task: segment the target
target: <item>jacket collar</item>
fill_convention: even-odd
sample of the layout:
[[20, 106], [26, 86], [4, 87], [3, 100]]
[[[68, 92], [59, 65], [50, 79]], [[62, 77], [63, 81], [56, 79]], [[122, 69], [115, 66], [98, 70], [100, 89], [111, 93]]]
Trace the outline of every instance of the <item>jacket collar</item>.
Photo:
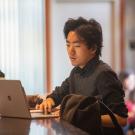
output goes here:
[[84, 74], [89, 72], [93, 72], [93, 71], [98, 63], [99, 63], [99, 58], [95, 57], [93, 59], [89, 60], [87, 64], [82, 68], [78, 67], [77, 66], [75, 70], [77, 73]]

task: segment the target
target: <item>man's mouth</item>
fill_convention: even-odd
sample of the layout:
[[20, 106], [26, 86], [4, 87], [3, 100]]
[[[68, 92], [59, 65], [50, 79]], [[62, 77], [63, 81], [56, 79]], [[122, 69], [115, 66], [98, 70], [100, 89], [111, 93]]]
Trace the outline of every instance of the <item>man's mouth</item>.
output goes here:
[[72, 61], [77, 59], [74, 57], [70, 57], [70, 58]]

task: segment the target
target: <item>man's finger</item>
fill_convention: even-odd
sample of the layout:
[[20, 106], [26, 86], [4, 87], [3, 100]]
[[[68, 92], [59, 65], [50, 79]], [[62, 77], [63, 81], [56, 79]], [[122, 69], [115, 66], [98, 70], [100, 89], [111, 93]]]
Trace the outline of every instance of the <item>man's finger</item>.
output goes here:
[[47, 111], [50, 113], [52, 110], [52, 104], [49, 102], [48, 101], [47, 108], [48, 106]]
[[35, 109], [36, 107], [36, 109], [40, 109], [40, 105], [36, 105]]

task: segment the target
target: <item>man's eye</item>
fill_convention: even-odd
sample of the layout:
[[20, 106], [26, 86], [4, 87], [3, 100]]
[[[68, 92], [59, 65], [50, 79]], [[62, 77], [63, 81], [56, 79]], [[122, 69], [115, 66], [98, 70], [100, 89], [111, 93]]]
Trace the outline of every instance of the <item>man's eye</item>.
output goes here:
[[80, 44], [78, 43], [74, 43], [75, 48], [76, 47], [80, 47]]
[[67, 43], [66, 42], [66, 46], [69, 47], [71, 45]]

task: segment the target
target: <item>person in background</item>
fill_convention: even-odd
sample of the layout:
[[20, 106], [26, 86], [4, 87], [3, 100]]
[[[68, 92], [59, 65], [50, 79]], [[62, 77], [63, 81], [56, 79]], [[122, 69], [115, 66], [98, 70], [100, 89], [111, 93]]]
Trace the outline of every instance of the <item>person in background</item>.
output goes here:
[[128, 109], [128, 126], [125, 127], [125, 131], [127, 135], [131, 135], [135, 134], [134, 130], [135, 128], [135, 73], [133, 71], [129, 70], [124, 70], [126, 71], [121, 71], [119, 75], [119, 77], [123, 85], [123, 88], [125, 92], [125, 102]]
[[[76, 18], [78, 19], [71, 18], [66, 21], [64, 28], [64, 34], [66, 41], [66, 46], [68, 55], [72, 65], [74, 66], [70, 74], [61, 85], [61, 86], [56, 87], [54, 91], [49, 95], [47, 97], [41, 104], [36, 106], [37, 109], [42, 109], [46, 113], [50, 113], [54, 107], [58, 106], [62, 101], [65, 96], [69, 94], [76, 94], [88, 96], [94, 96], [101, 95], [103, 101], [113, 112], [120, 125], [122, 126], [126, 125], [127, 121], [127, 109], [125, 104], [124, 103], [124, 91], [122, 87], [122, 85], [116, 74], [111, 68], [109, 65], [100, 60], [103, 39], [101, 26], [96, 20], [92, 19], [88, 20], [83, 18], [83, 17]], [[102, 124], [104, 128], [104, 131], [105, 135], [115, 135], [116, 133], [111, 120], [109, 116], [107, 115], [103, 109], [101, 111], [102, 116], [101, 117]]]
[[0, 70], [0, 79], [4, 79], [5, 78], [5, 74]]

